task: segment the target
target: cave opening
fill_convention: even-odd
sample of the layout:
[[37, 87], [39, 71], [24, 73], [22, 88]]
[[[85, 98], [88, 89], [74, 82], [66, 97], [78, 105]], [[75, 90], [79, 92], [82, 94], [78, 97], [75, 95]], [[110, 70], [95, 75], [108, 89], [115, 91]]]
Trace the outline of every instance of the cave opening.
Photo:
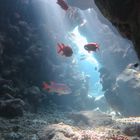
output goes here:
[[5, 140], [15, 139], [38, 140], [43, 140], [47, 139], [52, 140], [82, 140], [86, 139], [95, 140], [104, 140], [108, 139], [119, 140], [139, 139], [140, 135], [140, 63], [137, 54], [139, 55], [140, 33], [139, 23], [140, 15], [140, 1], [128, 0], [60, 0], [0, 0], [0, 92], [0, 139]]
[[75, 58], [78, 62], [78, 68], [82, 73], [84, 75], [89, 78], [88, 83], [88, 95], [90, 96], [97, 97], [103, 95], [102, 86], [102, 84], [100, 82], [100, 74], [98, 70], [102, 67], [101, 66], [100, 62], [98, 62], [96, 58], [96, 54], [93, 53], [97, 53], [97, 55], [100, 55], [100, 51], [96, 52], [87, 52], [84, 48], [83, 46], [88, 43], [88, 38], [87, 40], [86, 36], [82, 36], [79, 31], [78, 26], [76, 27], [69, 33], [74, 35], [75, 36], [69, 39], [73, 42], [73, 45], [78, 48], [77, 49], [78, 52], [75, 54]]
[[[86, 95], [88, 90], [88, 95], [95, 97], [95, 98], [101, 95], [105, 95], [105, 98], [108, 100], [109, 104], [117, 106], [117, 98], [119, 103], [120, 102], [125, 106], [125, 101], [122, 99], [126, 96], [122, 94], [119, 90], [122, 88], [118, 88], [118, 84], [121, 87], [118, 82], [119, 77], [127, 67], [130, 64], [138, 63], [139, 61], [131, 41], [121, 36], [118, 30], [114, 27], [112, 23], [105, 18], [98, 9], [93, 1], [88, 9], [87, 8], [83, 10], [76, 7], [71, 6], [71, 8], [66, 12], [54, 1], [49, 2], [46, 0], [44, 6], [49, 8], [47, 9], [41, 7], [41, 11], [43, 11], [41, 14], [45, 24], [47, 28], [47, 32], [49, 32], [50, 42], [54, 46], [51, 51], [56, 53], [52, 53], [51, 58], [52, 59], [50, 63], [54, 63], [53, 64], [54, 69], [58, 69], [51, 78], [56, 82], [65, 83], [71, 86], [73, 93], [77, 95], [77, 93], [81, 92], [86, 85], [84, 81], [81, 77], [86, 77], [89, 84], [88, 88], [86, 87]], [[74, 52], [72, 58], [61, 57], [56, 51], [56, 46], [58, 42], [60, 42], [71, 46]], [[89, 53], [84, 49], [83, 45], [90, 42], [97, 42], [100, 47], [100, 51]], [[75, 87], [75, 83], [80, 86]], [[83, 80], [84, 86], [83, 86], [81, 82]], [[78, 78], [82, 80], [77, 81]], [[121, 110], [118, 106], [119, 111]], [[123, 86], [123, 90], [125, 90]]]

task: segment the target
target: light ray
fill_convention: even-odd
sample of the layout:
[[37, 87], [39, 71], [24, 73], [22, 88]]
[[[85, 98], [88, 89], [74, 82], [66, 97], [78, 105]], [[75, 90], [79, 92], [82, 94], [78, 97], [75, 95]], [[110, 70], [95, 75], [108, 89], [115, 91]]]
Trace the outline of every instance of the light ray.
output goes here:
[[98, 62], [92, 53], [88, 53], [84, 48], [84, 45], [88, 43], [87, 39], [80, 34], [78, 30], [78, 26], [70, 33], [74, 35], [72, 36], [71, 39], [73, 42], [73, 44], [74, 42], [78, 49], [78, 54], [84, 54], [85, 56], [87, 61], [97, 66], [99, 66], [99, 63]]

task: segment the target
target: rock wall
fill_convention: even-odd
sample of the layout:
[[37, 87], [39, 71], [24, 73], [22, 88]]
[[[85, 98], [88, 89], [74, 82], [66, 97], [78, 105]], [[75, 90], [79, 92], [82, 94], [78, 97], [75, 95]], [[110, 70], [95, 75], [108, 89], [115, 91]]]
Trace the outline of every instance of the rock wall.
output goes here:
[[[107, 1], [101, 0], [95, 0], [95, 2], [98, 7], [104, 16], [109, 19], [114, 26], [119, 30], [122, 36], [132, 40], [133, 43], [137, 54], [140, 59], [140, 48], [139, 50], [140, 42], [140, 8], [139, 10], [140, 5], [140, 1], [136, 0], [137, 1], [130, 0], [126, 0], [122, 1], [118, 0], [111, 0]], [[114, 83], [112, 87], [111, 85], [105, 92], [105, 96], [107, 99], [109, 103], [115, 110], [120, 112], [124, 115], [129, 116], [133, 115], [136, 116], [140, 114], [139, 109], [138, 111], [139, 102], [140, 98], [138, 93], [139, 89], [140, 86], [138, 85], [139, 81], [139, 75], [140, 71], [133, 68], [128, 69], [130, 68], [127, 67], [121, 74], [116, 77], [116, 80], [111, 80], [106, 82], [111, 83], [115, 82]]]
[[[130, 63], [134, 63], [134, 61], [138, 62], [139, 61], [134, 59], [137, 57], [132, 57], [134, 53], [133, 52], [132, 54], [133, 50], [129, 51], [128, 52], [126, 46], [120, 44], [119, 45], [119, 41], [124, 38], [119, 37], [119, 33], [117, 38], [116, 39], [116, 44], [115, 45], [115, 40], [113, 45], [107, 44], [108, 37], [107, 36], [108, 32], [105, 32], [106, 36], [105, 36], [101, 38], [101, 42], [103, 41], [105, 42], [101, 45], [106, 44], [107, 45], [105, 49], [101, 46], [101, 48], [103, 52], [102, 56], [103, 58], [102, 62], [101, 62], [104, 67], [99, 70], [100, 74], [101, 82], [103, 86], [103, 91], [105, 91], [104, 95], [108, 102], [111, 107], [117, 112], [119, 112], [125, 116], [129, 116], [134, 115], [136, 116], [140, 114], [139, 109], [138, 111], [139, 101], [140, 100], [138, 90], [139, 92], [139, 75], [140, 73], [139, 68], [135, 70], [135, 67], [127, 67]], [[131, 0], [124, 0], [123, 2], [119, 0], [107, 0], [109, 1], [101, 0], [95, 0], [95, 4], [93, 0], [86, 0], [88, 1], [80, 0], [75, 1], [73, 0], [68, 0], [68, 1], [70, 5], [78, 7], [83, 10], [90, 8], [94, 8], [94, 9], [97, 13], [98, 17], [102, 23], [107, 25], [111, 28], [112, 28], [108, 21], [103, 18], [101, 14], [103, 14], [118, 30], [121, 33], [122, 37], [126, 38], [132, 41], [134, 45], [137, 54], [140, 59], [140, 48], [139, 50], [140, 42], [140, 13], [139, 9], [140, 5], [140, 1], [136, 0], [135, 1]], [[110, 39], [111, 42], [114, 37], [115, 39], [114, 35], [110, 35], [111, 41]], [[104, 35], [103, 31], [100, 35], [100, 38], [103, 33]], [[114, 61], [110, 60], [111, 57]], [[132, 45], [130, 49], [133, 49]]]
[[112, 23], [113, 24], [117, 27], [122, 35], [133, 41], [135, 48], [136, 51], [140, 59], [140, 48], [139, 50], [140, 42], [140, 7], [140, 1], [138, 0], [132, 1], [134, 0], [124, 0], [123, 2], [120, 0], [111, 0], [107, 1], [101, 0], [95, 0], [95, 2], [98, 7], [104, 16], [109, 19]]

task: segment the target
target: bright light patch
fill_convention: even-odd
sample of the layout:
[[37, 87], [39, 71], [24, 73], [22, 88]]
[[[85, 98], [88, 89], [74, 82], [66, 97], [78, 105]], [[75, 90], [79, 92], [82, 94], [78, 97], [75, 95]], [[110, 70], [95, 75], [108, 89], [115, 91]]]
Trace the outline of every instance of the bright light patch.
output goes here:
[[89, 7], [87, 11], [90, 13], [91, 13], [91, 9]]
[[88, 53], [84, 48], [84, 45], [88, 43], [87, 39], [80, 34], [78, 30], [78, 27], [76, 27], [70, 34], [71, 41], [74, 43], [76, 43], [74, 44], [78, 47], [79, 53], [78, 51], [79, 55], [85, 55], [86, 59], [86, 60], [95, 65], [98, 67], [98, 61], [95, 59], [93, 54], [92, 53]]
[[[90, 81], [88, 94], [90, 95], [87, 97], [97, 96], [101, 94], [102, 94], [102, 86], [99, 82], [99, 75], [98, 71], [97, 71], [93, 68], [97, 67], [98, 70], [100, 66], [100, 65], [94, 56], [94, 53], [89, 53], [84, 49], [84, 45], [88, 43], [87, 39], [79, 33], [78, 28], [77, 26], [73, 31], [69, 33], [69, 36], [68, 34], [70, 40], [74, 43], [78, 50], [78, 54], [77, 52], [76, 57], [80, 56], [84, 56], [85, 57], [84, 61], [78, 61], [83, 63], [78, 63], [80, 64], [78, 65], [81, 66], [83, 66], [83, 71], [87, 70], [86, 71], [86, 73], [90, 75]], [[85, 63], [86, 60], [89, 63], [88, 64], [90, 63], [90, 65], [88, 65], [87, 64], [87, 63]], [[88, 70], [85, 68], [89, 67]], [[95, 83], [96, 84], [91, 84], [91, 83]], [[83, 65], [83, 64], [84, 63], [84, 65], [84, 67]], [[94, 76], [93, 74], [94, 72]]]

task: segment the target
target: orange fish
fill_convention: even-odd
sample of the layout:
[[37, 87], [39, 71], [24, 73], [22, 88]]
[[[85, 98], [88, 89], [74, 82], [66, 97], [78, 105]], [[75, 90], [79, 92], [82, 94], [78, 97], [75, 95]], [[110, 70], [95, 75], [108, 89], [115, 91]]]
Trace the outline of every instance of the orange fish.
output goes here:
[[[64, 56], [68, 57], [72, 56], [73, 52], [72, 48], [63, 44], [64, 43], [59, 44], [58, 42], [57, 46], [58, 44], [57, 48], [57, 52], [62, 55], [66, 55]], [[61, 52], [62, 52], [62, 53], [61, 54]]]
[[43, 88], [49, 92], [51, 92], [54, 93], [52, 92], [59, 94], [57, 95], [61, 95], [70, 94], [71, 93], [71, 89], [65, 84], [52, 82], [51, 83], [50, 85], [44, 82], [43, 84]]

